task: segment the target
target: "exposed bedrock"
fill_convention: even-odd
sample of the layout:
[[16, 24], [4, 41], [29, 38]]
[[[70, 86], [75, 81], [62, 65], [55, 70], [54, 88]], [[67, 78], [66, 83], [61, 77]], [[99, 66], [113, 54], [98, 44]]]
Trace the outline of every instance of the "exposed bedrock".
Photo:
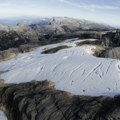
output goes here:
[[107, 32], [103, 33], [101, 38], [102, 42], [102, 45], [107, 48], [112, 47], [119, 47], [120, 45], [120, 30], [116, 30], [116, 31]]
[[106, 32], [108, 33], [103, 34], [101, 38], [102, 42], [102, 46], [106, 49], [102, 51], [98, 56], [106, 58], [120, 59], [120, 30], [115, 30], [117, 31]]
[[56, 90], [53, 83], [46, 81], [41, 82], [33, 81], [32, 82], [26, 83], [17, 84], [5, 85], [4, 86], [0, 88], [0, 104], [1, 108], [6, 114], [8, 118], [8, 120], [119, 120], [120, 118], [120, 96], [117, 96], [113, 98], [107, 97], [101, 97], [79, 96], [75, 96], [63, 91]]
[[102, 57], [107, 58], [120, 59], [120, 47], [112, 47], [114, 48], [109, 48], [105, 50], [101, 53], [100, 54], [99, 56]]

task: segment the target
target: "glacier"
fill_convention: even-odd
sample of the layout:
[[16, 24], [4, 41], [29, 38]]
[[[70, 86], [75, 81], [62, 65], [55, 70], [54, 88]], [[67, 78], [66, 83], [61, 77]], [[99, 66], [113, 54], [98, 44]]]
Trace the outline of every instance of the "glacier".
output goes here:
[[[120, 93], [120, 61], [115, 59], [113, 59], [99, 58], [93, 55], [94, 54], [93, 49], [95, 49], [97, 45], [88, 45], [76, 46], [76, 43], [84, 40], [66, 40], [65, 42], [57, 43], [58, 44], [47, 45], [40, 47], [35, 50], [28, 53], [20, 54], [11, 60], [0, 62], [0, 79], [4, 79], [6, 84], [7, 83], [16, 83], [27, 82], [33, 80], [41, 81], [42, 80], [48, 80], [54, 82], [55, 84], [56, 89], [57, 89], [70, 92], [73, 94], [78, 95], [83, 95], [98, 96], [103, 95], [112, 96], [116, 95]], [[63, 46], [61, 45], [66, 45], [70, 48], [60, 50], [57, 52], [53, 54], [42, 54], [42, 52], [49, 49], [54, 48], [58, 46]], [[95, 39], [91, 39], [89, 40], [93, 40]]]

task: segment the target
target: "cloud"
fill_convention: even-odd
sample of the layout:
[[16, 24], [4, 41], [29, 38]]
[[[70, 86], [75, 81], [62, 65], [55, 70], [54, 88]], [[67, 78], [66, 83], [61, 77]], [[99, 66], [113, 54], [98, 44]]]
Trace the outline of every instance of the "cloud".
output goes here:
[[114, 3], [110, 5], [102, 5], [94, 4], [82, 3], [84, 2], [80, 3], [75, 3], [75, 1], [72, 2], [71, 0], [57, 0], [60, 2], [73, 6], [78, 8], [82, 8], [92, 10], [102, 9], [107, 10], [120, 10], [120, 6], [118, 4], [114, 4]]

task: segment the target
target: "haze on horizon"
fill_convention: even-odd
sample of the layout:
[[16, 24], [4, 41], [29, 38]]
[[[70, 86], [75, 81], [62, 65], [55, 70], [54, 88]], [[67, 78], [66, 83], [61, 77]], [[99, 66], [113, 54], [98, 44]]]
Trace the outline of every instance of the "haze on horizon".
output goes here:
[[19, 17], [27, 16], [36, 17], [48, 17], [55, 16], [70, 17], [89, 20], [97, 22], [102, 23], [113, 25], [120, 26], [120, 0], [0, 0], [0, 19], [5, 19]]

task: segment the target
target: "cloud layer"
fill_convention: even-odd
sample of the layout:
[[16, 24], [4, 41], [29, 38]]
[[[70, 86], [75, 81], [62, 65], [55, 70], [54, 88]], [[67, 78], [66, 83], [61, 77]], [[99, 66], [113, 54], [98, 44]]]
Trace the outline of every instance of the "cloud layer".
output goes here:
[[92, 4], [94, 3], [89, 4], [85, 2], [74, 3], [76, 2], [72, 0], [57, 0], [60, 2], [74, 6], [80, 8], [88, 9], [93, 10], [100, 9], [104, 10], [102, 9], [109, 10], [120, 10], [120, 2], [118, 1], [114, 3], [110, 4], [109, 3], [106, 5], [99, 5], [99, 3], [97, 4]]

